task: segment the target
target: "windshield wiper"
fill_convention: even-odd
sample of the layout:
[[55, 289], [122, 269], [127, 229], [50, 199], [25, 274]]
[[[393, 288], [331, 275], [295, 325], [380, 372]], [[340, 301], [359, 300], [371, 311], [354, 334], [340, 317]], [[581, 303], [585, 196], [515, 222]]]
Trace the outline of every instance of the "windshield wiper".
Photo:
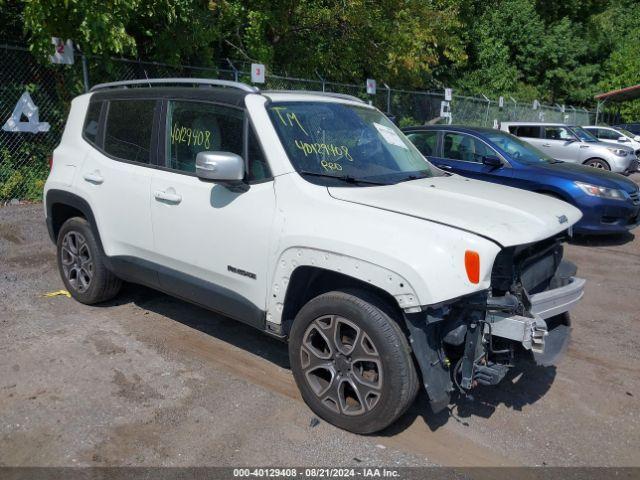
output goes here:
[[336, 179], [342, 181], [346, 183], [357, 184], [385, 185], [389, 185], [388, 183], [372, 181], [369, 180], [356, 178], [348, 175], [339, 175], [339, 176], [303, 170], [297, 171], [302, 175], [314, 176], [319, 177]]
[[[395, 183], [398, 183], [416, 180], [418, 179], [429, 178], [429, 175], [421, 175], [411, 174], [407, 176], [402, 178]], [[444, 172], [445, 174], [450, 175], [452, 174], [448, 172]]]

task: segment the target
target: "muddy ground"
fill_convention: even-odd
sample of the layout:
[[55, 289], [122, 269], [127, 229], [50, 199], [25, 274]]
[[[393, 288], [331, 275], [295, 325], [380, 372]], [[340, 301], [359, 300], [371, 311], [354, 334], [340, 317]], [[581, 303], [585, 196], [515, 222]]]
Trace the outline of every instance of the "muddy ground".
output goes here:
[[574, 341], [557, 367], [530, 369], [497, 387], [477, 389], [473, 402], [459, 399], [449, 412], [432, 415], [422, 394], [411, 411], [389, 430], [375, 436], [354, 436], [322, 422], [314, 426], [313, 415], [301, 400], [289, 370], [286, 345], [240, 324], [146, 288], [128, 285], [115, 302], [89, 308], [63, 296], [47, 298], [42, 294], [64, 288], [55, 266], [55, 251], [47, 236], [41, 204], [0, 208], [0, 465], [172, 465], [276, 465], [519, 465], [640, 466], [640, 240], [631, 234], [612, 238], [578, 240], [566, 248], [566, 257], [579, 265], [579, 274], [589, 279], [584, 299], [572, 314]]

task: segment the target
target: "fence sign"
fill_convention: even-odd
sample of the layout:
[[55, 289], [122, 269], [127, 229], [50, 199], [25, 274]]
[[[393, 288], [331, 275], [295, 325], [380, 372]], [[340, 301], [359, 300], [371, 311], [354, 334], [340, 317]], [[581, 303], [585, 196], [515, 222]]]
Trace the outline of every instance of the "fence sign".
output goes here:
[[447, 123], [450, 124], [452, 123], [452, 116], [451, 112], [450, 103], [447, 101], [441, 101], [440, 113], [440, 117], [448, 120]]
[[501, 110], [504, 106], [504, 99], [501, 95], [499, 98], [499, 107]]
[[54, 45], [55, 49], [54, 55], [50, 56], [51, 63], [58, 64], [65, 64], [70, 65], [74, 64], [74, 50], [72, 41], [68, 39], [65, 43], [61, 38], [57, 37], [52, 37], [51, 42]]
[[[40, 122], [38, 108], [33, 101], [28, 92], [24, 92], [16, 104], [10, 118], [5, 123], [1, 130], [8, 132], [16, 132], [29, 133], [48, 132], [50, 128], [50, 124], [46, 122]], [[28, 121], [22, 121], [23, 115]]]
[[452, 101], [452, 89], [450, 88], [445, 88], [445, 96], [444, 100], [448, 102]]
[[366, 82], [366, 90], [367, 94], [371, 95], [375, 95], [376, 93], [376, 80], [374, 79], [367, 79]]
[[263, 64], [251, 63], [251, 79], [252, 83], [258, 83], [265, 84], [265, 65]]

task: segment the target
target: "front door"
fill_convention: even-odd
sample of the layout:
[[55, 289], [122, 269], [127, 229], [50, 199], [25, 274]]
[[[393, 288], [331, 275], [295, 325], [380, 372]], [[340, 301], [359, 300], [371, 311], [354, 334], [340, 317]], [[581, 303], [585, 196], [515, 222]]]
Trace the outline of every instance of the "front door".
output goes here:
[[567, 128], [563, 126], [543, 126], [543, 141], [541, 144], [542, 150], [554, 159], [570, 162], [579, 162], [582, 154], [580, 150], [583, 143], [579, 141], [573, 133]]
[[[166, 291], [258, 327], [263, 320], [262, 313], [266, 308], [266, 285], [269, 245], [273, 237], [272, 228], [275, 210], [275, 197], [272, 179], [262, 151], [256, 142], [242, 109], [203, 102], [168, 100], [166, 104], [166, 116], [164, 138], [164, 168], [155, 171], [151, 186], [151, 209], [155, 248], [158, 258], [161, 287]], [[223, 151], [235, 153], [245, 158], [247, 171], [245, 188], [235, 189], [199, 179], [195, 174], [196, 154], [201, 151]]]
[[444, 169], [469, 177], [481, 180], [503, 183], [504, 178], [510, 177], [510, 169], [503, 167], [492, 167], [484, 164], [483, 159], [487, 156], [492, 156], [500, 158], [498, 154], [480, 139], [464, 133], [456, 132], [450, 132], [444, 131], [442, 138], [442, 147], [437, 157], [433, 160], [436, 165]]

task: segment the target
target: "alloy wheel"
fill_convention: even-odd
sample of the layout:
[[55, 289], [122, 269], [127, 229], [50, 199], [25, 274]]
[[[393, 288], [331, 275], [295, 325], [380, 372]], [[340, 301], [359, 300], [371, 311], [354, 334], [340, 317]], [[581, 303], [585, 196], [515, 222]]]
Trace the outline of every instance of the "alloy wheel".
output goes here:
[[314, 393], [325, 406], [337, 413], [352, 416], [362, 415], [372, 410], [381, 398], [383, 382], [381, 358], [376, 347], [369, 336], [353, 322], [337, 315], [327, 315], [315, 319], [306, 329], [300, 350], [301, 362], [304, 377]]
[[61, 262], [64, 275], [72, 288], [81, 293], [86, 292], [90, 286], [93, 275], [93, 261], [89, 247], [84, 236], [76, 231], [69, 231], [63, 238], [61, 249]]

